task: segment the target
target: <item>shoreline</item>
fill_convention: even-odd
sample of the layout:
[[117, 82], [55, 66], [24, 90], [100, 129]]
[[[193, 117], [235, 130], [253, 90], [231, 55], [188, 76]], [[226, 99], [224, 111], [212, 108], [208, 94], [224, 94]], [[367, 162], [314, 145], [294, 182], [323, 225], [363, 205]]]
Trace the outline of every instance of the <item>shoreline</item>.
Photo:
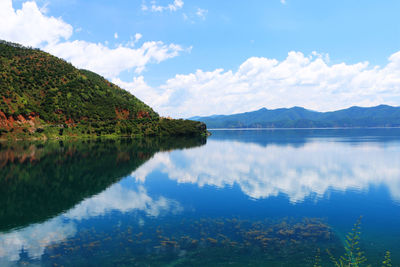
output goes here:
[[400, 125], [399, 127], [325, 127], [305, 128], [278, 128], [280, 127], [275, 128], [271, 127], [267, 128], [212, 128], [206, 130], [211, 131], [231, 130], [345, 130], [364, 129], [400, 129]]

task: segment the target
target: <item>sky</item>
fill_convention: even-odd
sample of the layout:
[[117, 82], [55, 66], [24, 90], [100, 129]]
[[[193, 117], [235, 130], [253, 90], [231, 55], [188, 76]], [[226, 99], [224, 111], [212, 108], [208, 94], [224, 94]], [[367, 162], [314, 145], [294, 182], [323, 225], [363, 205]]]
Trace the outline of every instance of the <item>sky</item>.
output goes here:
[[0, 0], [0, 39], [19, 43], [41, 49], [66, 60], [77, 67], [94, 71], [135, 95], [163, 116], [182, 118], [253, 111], [265, 107], [269, 109], [298, 106], [319, 111], [329, 111], [355, 106], [373, 106], [381, 104], [400, 105], [400, 3], [396, 0], [360, 0], [274, 0], [222, 1], [156, 0]]

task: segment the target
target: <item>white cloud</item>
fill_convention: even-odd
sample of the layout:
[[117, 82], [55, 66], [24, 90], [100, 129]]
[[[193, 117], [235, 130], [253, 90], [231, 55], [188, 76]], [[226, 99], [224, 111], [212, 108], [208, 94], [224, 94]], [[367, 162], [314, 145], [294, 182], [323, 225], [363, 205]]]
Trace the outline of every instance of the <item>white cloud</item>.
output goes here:
[[[157, 63], [176, 56], [184, 50], [181, 46], [174, 44], [165, 44], [160, 41], [152, 41], [144, 42], [140, 48], [132, 49], [133, 45], [143, 37], [140, 33], [135, 34], [135, 39], [125, 45], [120, 45], [115, 48], [108, 48], [107, 43], [103, 44], [88, 42], [81, 40], [69, 40], [73, 33], [73, 27], [60, 18], [48, 17], [41, 11], [35, 2], [24, 2], [20, 10], [15, 10], [12, 5], [12, 0], [0, 0], [0, 39], [15, 42], [40, 48], [57, 56], [65, 59], [79, 68], [83, 68], [91, 70], [109, 78], [116, 78], [122, 71], [133, 70], [137, 73], [142, 72], [149, 63]], [[118, 39], [118, 34], [116, 31], [113, 38]], [[177, 7], [181, 5], [178, 0]]]
[[49, 7], [49, 2], [45, 2], [43, 5], [43, 6], [40, 7], [40, 12], [44, 14], [48, 13], [49, 12], [48, 5]]
[[279, 1], [283, 4], [286, 4], [286, 0], [281, 0]]
[[138, 33], [136, 33], [135, 36], [135, 42], [137, 42], [142, 38], [142, 34]]
[[[355, 146], [339, 142], [324, 142], [310, 141], [301, 147], [270, 145], [265, 147], [252, 143], [243, 143], [235, 141], [223, 141], [208, 140], [206, 146], [195, 148], [188, 150], [158, 153], [135, 171], [132, 175], [139, 181], [144, 182], [149, 174], [156, 170], [166, 173], [170, 179], [175, 180], [179, 183], [192, 183], [202, 187], [206, 185], [222, 188], [238, 185], [247, 196], [257, 199], [266, 198], [283, 194], [287, 195], [290, 201], [294, 203], [303, 201], [306, 197], [323, 197], [332, 189], [338, 191], [354, 190], [366, 191], [372, 186], [386, 186], [394, 200], [400, 201], [400, 166], [391, 164], [400, 160], [399, 147], [393, 146], [386, 147], [375, 143], [361, 143]], [[182, 161], [188, 163], [183, 166]]]
[[208, 12], [208, 10], [204, 9], [198, 8], [196, 14], [197, 16], [204, 20], [205, 20], [206, 16], [206, 15]]
[[26, 2], [22, 4], [22, 8], [19, 10], [14, 10], [12, 4], [12, 0], [0, 0], [0, 39], [2, 39], [20, 43], [31, 46], [37, 47], [47, 43], [54, 44], [61, 40], [70, 38], [73, 32], [73, 27], [65, 22], [60, 18], [57, 18], [45, 16], [43, 10], [40, 10], [36, 3], [32, 1]]
[[142, 76], [134, 77], [132, 82], [125, 82], [118, 78], [113, 78], [112, 82], [127, 90], [132, 94], [138, 97], [140, 95], [139, 99], [140, 99], [152, 107], [155, 106], [160, 106], [167, 101], [168, 101], [168, 97], [163, 98], [163, 92], [159, 90], [154, 89], [145, 83], [143, 75]]
[[153, 92], [143, 95], [127, 83], [123, 85], [141, 98], [150, 103], [146, 97], [152, 94], [152, 100], [157, 99], [157, 104], [152, 106], [163, 115], [169, 115], [177, 117], [187, 117], [199, 115], [226, 114], [250, 111], [263, 107], [272, 108], [299, 106], [320, 111], [325, 111], [346, 108], [353, 105], [370, 106], [381, 104], [400, 105], [400, 52], [390, 55], [388, 64], [382, 67], [369, 65], [368, 61], [354, 64], [329, 64], [329, 56], [314, 53], [306, 57], [303, 53], [291, 51], [283, 61], [261, 57], [253, 57], [246, 60], [236, 71], [219, 69], [212, 71], [198, 70], [194, 73], [176, 75], [157, 88], [147, 88]]
[[142, 3], [141, 9], [144, 11], [150, 10], [154, 12], [172, 11], [176, 11], [182, 8], [184, 4], [185, 3], [181, 0], [174, 0], [171, 4], [165, 5], [167, 6], [157, 5], [157, 4], [155, 0], [153, 0], [152, 2], [151, 0], [151, 5], [149, 8], [144, 0]]
[[45, 50], [53, 54], [63, 58], [69, 61], [74, 65], [80, 68], [88, 69], [105, 76], [109, 78], [117, 77], [122, 72], [127, 70], [134, 69], [136, 73], [142, 72], [149, 63], [158, 63], [167, 59], [172, 58], [178, 55], [180, 51], [184, 51], [182, 47], [178, 45], [172, 44], [167, 45], [160, 41], [145, 42], [140, 48], [134, 49], [127, 46], [122, 46], [112, 49], [100, 43], [97, 44], [84, 41], [73, 41], [71, 42], [65, 42], [46, 46]]
[[129, 47], [135, 47], [135, 46], [139, 41], [142, 37], [142, 34], [138, 33], [137, 32], [134, 36], [130, 36], [130, 40], [128, 42], [124, 43], [124, 46]]

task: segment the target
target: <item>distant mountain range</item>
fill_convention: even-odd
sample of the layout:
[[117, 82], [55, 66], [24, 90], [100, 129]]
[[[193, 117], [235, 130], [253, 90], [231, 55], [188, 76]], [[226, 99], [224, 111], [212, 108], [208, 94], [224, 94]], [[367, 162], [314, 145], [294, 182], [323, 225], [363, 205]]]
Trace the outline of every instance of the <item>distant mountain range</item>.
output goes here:
[[282, 108], [270, 110], [265, 108], [250, 112], [228, 115], [216, 115], [204, 117], [193, 117], [189, 119], [205, 122], [208, 128], [305, 128], [356, 127], [400, 127], [400, 107], [396, 107], [385, 105], [380, 105], [375, 107], [358, 107], [356, 106], [336, 111], [328, 112], [319, 112], [310, 110], [300, 107]]

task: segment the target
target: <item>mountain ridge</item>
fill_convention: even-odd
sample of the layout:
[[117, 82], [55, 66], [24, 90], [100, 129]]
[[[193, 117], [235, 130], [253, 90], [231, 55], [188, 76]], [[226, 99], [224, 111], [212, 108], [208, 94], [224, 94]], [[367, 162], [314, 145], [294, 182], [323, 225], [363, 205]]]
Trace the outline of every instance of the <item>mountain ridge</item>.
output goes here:
[[208, 128], [337, 128], [342, 127], [346, 128], [359, 127], [400, 127], [400, 107], [396, 107], [382, 104], [374, 107], [365, 107], [353, 106], [349, 108], [334, 111], [324, 112], [315, 111], [296, 106], [291, 108], [285, 108], [271, 109], [263, 108], [253, 111], [228, 115], [215, 115], [202, 117], [198, 116], [190, 118], [194, 120], [206, 123]]

